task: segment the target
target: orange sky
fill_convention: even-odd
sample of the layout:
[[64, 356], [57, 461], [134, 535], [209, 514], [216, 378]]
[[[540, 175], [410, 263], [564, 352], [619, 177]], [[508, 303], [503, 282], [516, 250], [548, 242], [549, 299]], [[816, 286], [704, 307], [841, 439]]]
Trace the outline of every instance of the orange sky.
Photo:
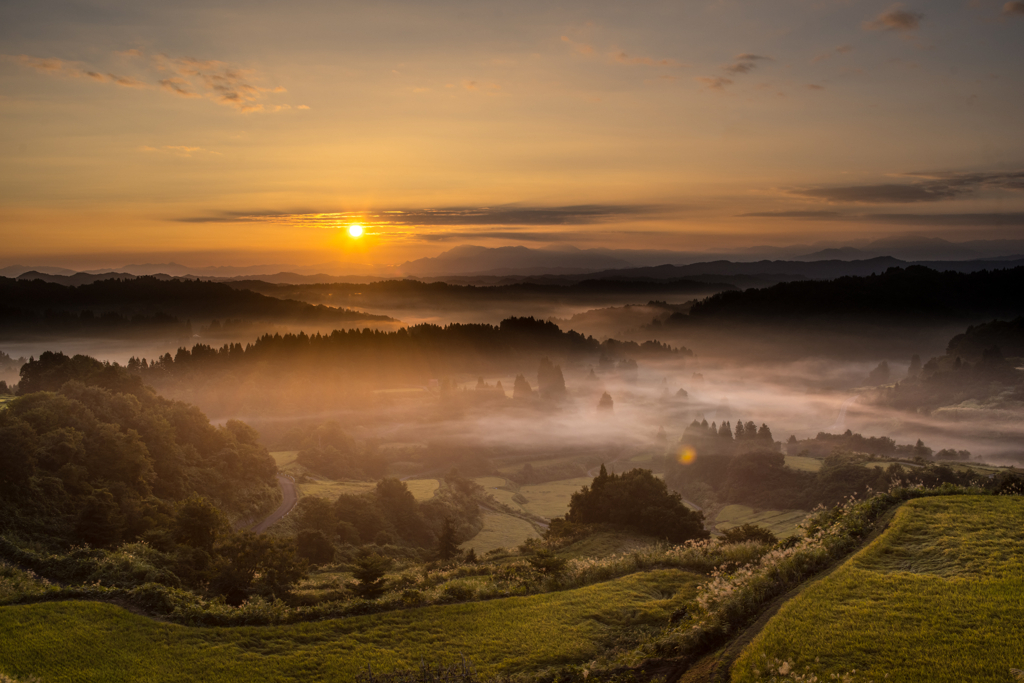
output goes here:
[[[0, 266], [29, 260], [91, 267], [182, 256], [194, 264], [341, 261], [356, 270], [434, 254], [458, 244], [642, 248], [686, 251], [863, 238], [912, 232], [954, 239], [1024, 237], [1024, 76], [1024, 5], [1018, 2], [935, 2], [900, 5], [873, 2], [792, 0], [785, 2], [499, 3], [495, 2], [273, 3], [204, 2], [145, 8], [148, 3], [6, 3], [0, 10]], [[358, 241], [344, 231], [352, 221], [367, 225]]]

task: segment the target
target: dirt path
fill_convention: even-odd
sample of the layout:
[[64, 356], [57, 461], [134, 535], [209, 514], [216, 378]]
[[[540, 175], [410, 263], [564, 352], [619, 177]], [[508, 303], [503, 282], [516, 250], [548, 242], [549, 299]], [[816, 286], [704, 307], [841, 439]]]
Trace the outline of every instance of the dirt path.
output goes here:
[[277, 479], [283, 495], [283, 500], [279, 507], [261, 522], [252, 528], [252, 531], [257, 534], [263, 533], [271, 526], [286, 515], [296, 504], [298, 495], [296, 486], [292, 480], [282, 475], [278, 474]]

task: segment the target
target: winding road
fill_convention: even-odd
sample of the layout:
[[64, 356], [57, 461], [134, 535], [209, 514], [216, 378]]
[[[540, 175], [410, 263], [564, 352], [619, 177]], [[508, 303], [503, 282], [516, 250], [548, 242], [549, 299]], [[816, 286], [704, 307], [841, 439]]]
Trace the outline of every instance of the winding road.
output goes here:
[[261, 522], [252, 528], [252, 532], [259, 534], [263, 533], [271, 526], [290, 512], [297, 502], [297, 490], [293, 481], [285, 476], [278, 474], [277, 479], [283, 495], [283, 499], [279, 507]]

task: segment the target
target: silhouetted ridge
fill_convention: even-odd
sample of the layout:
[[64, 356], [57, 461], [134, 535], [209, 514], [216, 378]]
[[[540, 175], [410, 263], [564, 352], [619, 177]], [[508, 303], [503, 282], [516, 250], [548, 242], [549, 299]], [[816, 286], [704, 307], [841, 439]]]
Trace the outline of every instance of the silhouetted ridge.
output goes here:
[[[1024, 313], [1024, 299], [1019, 295], [1024, 289], [1024, 267], [1000, 270], [985, 270], [972, 273], [941, 272], [920, 266], [891, 268], [881, 274], [864, 277], [844, 277], [829, 281], [795, 282], [781, 283], [768, 288], [721, 292], [694, 304], [690, 313], [690, 320], [731, 319], [755, 319], [766, 320], [822, 318], [902, 318], [945, 319], [1014, 316]], [[678, 316], [673, 322], [679, 322], [686, 316]]]

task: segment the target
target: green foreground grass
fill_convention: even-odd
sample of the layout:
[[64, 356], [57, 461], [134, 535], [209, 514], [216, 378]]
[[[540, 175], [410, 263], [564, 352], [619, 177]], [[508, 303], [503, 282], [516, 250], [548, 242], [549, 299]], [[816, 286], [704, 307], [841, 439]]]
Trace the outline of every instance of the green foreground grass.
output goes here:
[[612, 640], [623, 631], [664, 624], [673, 611], [693, 597], [702, 576], [677, 570], [660, 570], [635, 574], [575, 590], [523, 597], [419, 608], [374, 615], [283, 626], [206, 628], [188, 627], [156, 621], [110, 604], [91, 602], [41, 603], [0, 608], [0, 671], [16, 677], [36, 676], [45, 681], [107, 682], [126, 681], [277, 681], [350, 680], [369, 665], [378, 670], [415, 667], [421, 660], [435, 662], [464, 655], [474, 663], [481, 677], [582, 664], [604, 653]]
[[785, 538], [796, 535], [798, 531], [798, 524], [807, 518], [808, 512], [800, 510], [759, 510], [743, 505], [734, 504], [726, 506], [719, 511], [715, 518], [715, 528], [719, 531], [725, 531], [734, 527], [749, 523], [768, 528], [779, 538]]
[[1024, 669], [1024, 526], [1024, 500], [1019, 497], [959, 496], [917, 499], [904, 504], [885, 533], [832, 574], [811, 586], [783, 607], [739, 657], [731, 672], [734, 683], [774, 680], [793, 680], [799, 675], [812, 674], [823, 680], [856, 672], [850, 681], [958, 683], [962, 681], [1012, 681], [1011, 668]]

